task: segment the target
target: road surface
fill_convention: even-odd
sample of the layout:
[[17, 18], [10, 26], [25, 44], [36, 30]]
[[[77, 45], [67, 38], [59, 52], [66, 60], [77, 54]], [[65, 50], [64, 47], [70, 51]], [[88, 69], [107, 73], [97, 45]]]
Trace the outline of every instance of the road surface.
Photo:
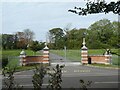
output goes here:
[[[85, 81], [85, 82], [90, 81], [92, 81], [91, 87], [88, 88], [118, 88], [118, 84], [120, 84], [120, 82], [118, 80], [118, 69], [109, 69], [93, 67], [80, 65], [76, 64], [77, 65], [67, 64], [67, 66], [65, 66], [62, 72], [63, 72], [62, 79], [63, 80], [62, 85], [63, 88], [79, 88], [80, 86], [79, 80], [81, 79]], [[27, 70], [29, 71], [24, 71], [15, 73], [15, 78], [16, 82], [23, 86], [25, 87], [23, 88], [33, 88], [32, 82], [33, 70]], [[58, 63], [59, 64], [63, 62], [65, 62], [63, 58], [63, 57], [58, 56], [58, 55], [53, 54], [52, 53], [50, 58], [55, 58], [51, 63], [57, 62], [56, 63], [56, 64]], [[46, 75], [44, 79], [43, 86], [43, 88], [46, 88], [48, 84], [49, 76]], [[55, 67], [55, 65], [51, 65], [53, 66], [49, 66], [51, 67]], [[50, 72], [52, 73], [53, 71], [51, 70]], [[62, 59], [63, 61], [60, 60]], [[67, 62], [69, 63], [68, 60]], [[55, 60], [57, 61], [54, 61]]]
[[[91, 88], [117, 88], [120, 83], [118, 80], [118, 70], [110, 69], [104, 69], [91, 67], [85, 66], [67, 66], [63, 69], [62, 73], [63, 72], [62, 80], [63, 79], [62, 87], [67, 88], [73, 87], [75, 88], [79, 88], [80, 84], [79, 86], [79, 80], [82, 79], [86, 81], [92, 81], [92, 85]], [[17, 82], [26, 87], [28, 87], [32, 86], [32, 82], [33, 70], [31, 70], [27, 71], [19, 72], [15, 74], [15, 78], [16, 82]], [[48, 84], [49, 77], [47, 76], [45, 76], [45, 80], [44, 81], [43, 86], [47, 86]], [[51, 73], [53, 72], [52, 70]]]

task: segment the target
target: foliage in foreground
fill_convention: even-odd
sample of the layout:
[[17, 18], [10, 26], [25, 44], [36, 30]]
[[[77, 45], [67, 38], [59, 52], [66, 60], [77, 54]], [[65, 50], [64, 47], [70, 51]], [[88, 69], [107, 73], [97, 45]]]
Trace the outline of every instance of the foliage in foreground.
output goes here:
[[16, 68], [16, 67], [13, 68], [9, 67], [8, 68], [4, 68], [3, 71], [4, 79], [3, 84], [5, 89], [8, 90], [21, 90], [23, 87], [16, 83], [14, 79], [14, 75]]
[[91, 0], [87, 0], [86, 6], [88, 6], [86, 8], [78, 7], [74, 7], [74, 10], [71, 10], [71, 9], [67, 11], [80, 15], [94, 14], [99, 13], [105, 13], [105, 14], [110, 12], [114, 12], [112, 13], [120, 15], [120, 10], [119, 5], [120, 7], [120, 1], [115, 2], [113, 1], [109, 2], [111, 3], [106, 3], [105, 0], [96, 0], [97, 1], [96, 3], [95, 0], [94, 0], [94, 2], [90, 1]]
[[47, 71], [47, 69], [42, 65], [44, 64], [40, 64], [40, 66], [39, 67], [35, 66], [37, 67], [35, 68], [32, 82], [34, 87], [34, 89], [38, 89], [41, 90], [41, 89], [43, 82], [44, 77]]
[[62, 79], [62, 69], [65, 67], [61, 65], [60, 67], [58, 63], [55, 68], [53, 68], [54, 73], [48, 73], [48, 74], [51, 78], [50, 77], [48, 88], [52, 90], [61, 90], [62, 86], [61, 87]]
[[84, 80], [80, 80], [80, 88], [84, 89], [82, 90], [87, 90], [88, 85], [90, 87], [92, 83], [92, 81], [89, 81], [85, 82]]
[[2, 68], [5, 68], [7, 66], [8, 62], [8, 58], [6, 57], [2, 57]]
[[[35, 69], [32, 82], [35, 90], [41, 90], [42, 88], [43, 80], [45, 76], [45, 75], [49, 75], [50, 76], [49, 83], [48, 81], [49, 85], [46, 87], [50, 90], [61, 90], [62, 88], [61, 84], [62, 82], [62, 70], [64, 67], [62, 64], [60, 67], [58, 63], [55, 68], [53, 68], [51, 69], [55, 72], [52, 73], [48, 72], [47, 74], [47, 70], [50, 70], [50, 68], [47, 68], [42, 65], [44, 64], [40, 64], [40, 66]], [[7, 69], [6, 67], [3, 71], [3, 74], [5, 78], [4, 79], [3, 81], [4, 87], [6, 90], [19, 90], [23, 89], [23, 86], [21, 86], [14, 81], [14, 75], [16, 68], [16, 67], [13, 68], [9, 67]], [[80, 88], [84, 90], [87, 90], [87, 86], [88, 87], [90, 86], [92, 82], [91, 81], [85, 82], [84, 80], [80, 80]], [[76, 89], [74, 88], [73, 88], [74, 90]]]

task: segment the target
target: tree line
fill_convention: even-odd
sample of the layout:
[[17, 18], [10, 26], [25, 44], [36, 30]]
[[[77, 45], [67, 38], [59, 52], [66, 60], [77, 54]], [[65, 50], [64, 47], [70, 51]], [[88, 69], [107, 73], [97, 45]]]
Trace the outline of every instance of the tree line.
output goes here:
[[[64, 47], [67, 47], [67, 49], [80, 49], [82, 46], [82, 41], [84, 36], [86, 39], [86, 43], [88, 48], [91, 49], [111, 48], [119, 48], [120, 46], [120, 42], [118, 29], [120, 25], [120, 22], [116, 21], [111, 22], [111, 21], [107, 19], [103, 19], [98, 21], [97, 21], [89, 26], [88, 28], [82, 28], [78, 29], [76, 28], [70, 29], [54, 28], [50, 30], [49, 31], [47, 34], [49, 40], [48, 45], [50, 49], [64, 49]], [[0, 35], [0, 38], [2, 38], [2, 49], [28, 49], [28, 48], [34, 51], [35, 52], [44, 48], [45, 44], [45, 42], [40, 42], [36, 40], [32, 40], [34, 39], [34, 32], [29, 29], [26, 29], [22, 32], [17, 32], [14, 34], [4, 34]]]
[[111, 21], [107, 19], [103, 19], [98, 21], [97, 21], [89, 26], [89, 28], [82, 28], [78, 29], [74, 28], [70, 30], [66, 30], [59, 28], [54, 28], [50, 30], [49, 30], [48, 34], [49, 38], [49, 47], [52, 49], [63, 49], [66, 45], [67, 49], [80, 49], [82, 45], [82, 40], [84, 36], [86, 39], [86, 43], [88, 48], [92, 49], [109, 48], [116, 48], [120, 47], [120, 44], [118, 43], [120, 40], [118, 37], [119, 35], [118, 29], [120, 25], [120, 22], [116, 21], [111, 22]]
[[1, 34], [0, 36], [1, 40], [0, 38], [1, 42], [1, 46], [2, 44], [1, 48], [4, 50], [13, 49], [30, 49], [34, 51], [35, 52], [39, 50], [43, 49], [44, 45], [45, 42], [40, 42], [36, 40], [32, 40], [34, 39], [34, 34], [35, 36], [34, 32], [29, 29], [26, 29], [20, 32], [21, 31], [19, 31], [14, 34]]

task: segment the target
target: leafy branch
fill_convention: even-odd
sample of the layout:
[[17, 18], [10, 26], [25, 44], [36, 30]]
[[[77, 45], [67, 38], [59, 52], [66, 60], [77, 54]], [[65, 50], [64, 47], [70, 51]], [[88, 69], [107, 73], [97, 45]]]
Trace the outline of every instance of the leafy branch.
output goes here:
[[84, 90], [88, 90], [87, 87], [90, 87], [92, 83], [92, 81], [89, 81], [85, 82], [84, 80], [80, 80], [80, 88]]
[[65, 67], [61, 65], [60, 67], [58, 63], [55, 68], [51, 69], [55, 72], [53, 73], [48, 73], [48, 74], [51, 78], [50, 77], [48, 88], [51, 90], [61, 90], [62, 86], [61, 88], [62, 78], [62, 68], [63, 68]]
[[14, 75], [16, 68], [17, 67], [13, 67], [13, 68], [9, 66], [10, 67], [5, 67], [3, 70], [3, 74], [4, 78], [3, 83], [5, 89], [8, 90], [21, 90], [22, 88], [22, 86], [18, 86], [20, 85], [16, 83], [14, 79]]
[[101, 1], [99, 0], [96, 2], [92, 2], [88, 0], [86, 4], [86, 8], [78, 7], [74, 7], [74, 9], [67, 10], [70, 12], [80, 15], [94, 14], [99, 13], [105, 13], [105, 14], [110, 12], [114, 12], [112, 13], [120, 15], [120, 1], [115, 2], [111, 2], [107, 4], [105, 1]]
[[44, 77], [46, 74], [47, 70], [48, 69], [44, 67], [46, 66], [43, 66], [42, 62], [39, 67], [36, 66], [34, 73], [32, 82], [35, 90], [41, 90], [41, 89], [43, 82]]

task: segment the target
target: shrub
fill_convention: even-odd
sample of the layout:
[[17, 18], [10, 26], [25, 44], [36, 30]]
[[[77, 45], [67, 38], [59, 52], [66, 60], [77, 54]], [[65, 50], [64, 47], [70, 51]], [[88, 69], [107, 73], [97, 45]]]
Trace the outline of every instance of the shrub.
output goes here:
[[8, 58], [7, 57], [3, 57], [2, 60], [2, 68], [6, 67], [6, 66], [8, 63]]
[[36, 65], [36, 69], [35, 69], [32, 82], [35, 90], [41, 90], [41, 89], [43, 82], [44, 77], [46, 73], [46, 69], [45, 66], [43, 66], [42, 62], [38, 68]]
[[51, 78], [49, 80], [49, 84], [47, 88], [50, 90], [61, 90], [62, 86], [61, 88], [62, 78], [62, 70], [64, 67], [62, 64], [60, 67], [58, 63], [55, 68], [53, 68], [51, 69], [55, 72], [53, 73], [48, 73], [48, 74]]
[[8, 67], [6, 67], [4, 68], [2, 73], [4, 77], [7, 77], [5, 78], [4, 78], [3, 82], [4, 88], [3, 86], [4, 89], [2, 90], [6, 89], [4, 90], [21, 90], [23, 87], [16, 83], [14, 79], [14, 75], [16, 68], [17, 67], [11, 68], [11, 66]]

